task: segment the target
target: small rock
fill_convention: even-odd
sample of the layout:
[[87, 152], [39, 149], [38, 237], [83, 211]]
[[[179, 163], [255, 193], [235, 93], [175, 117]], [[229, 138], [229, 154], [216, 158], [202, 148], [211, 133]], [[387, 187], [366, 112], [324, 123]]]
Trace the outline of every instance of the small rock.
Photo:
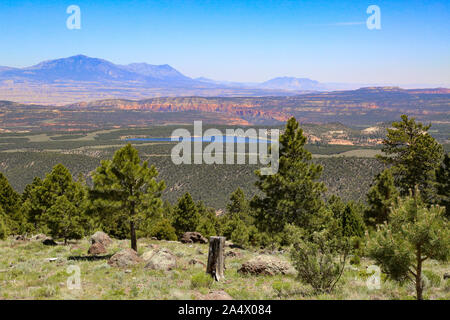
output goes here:
[[133, 249], [128, 248], [120, 251], [115, 254], [109, 259], [108, 264], [115, 267], [121, 267], [119, 268], [128, 267], [140, 263], [142, 260]]
[[105, 233], [101, 231], [97, 231], [91, 236], [91, 240], [90, 238], [92, 244], [99, 243], [101, 243], [105, 248], [112, 243], [112, 241], [110, 237]]
[[177, 267], [177, 259], [175, 255], [170, 251], [166, 249], [160, 249], [157, 251], [151, 256], [146, 265], [145, 268], [149, 269], [158, 270], [165, 270], [167, 271]]
[[239, 257], [243, 255], [239, 252], [233, 251], [227, 251], [225, 254], [226, 257]]
[[48, 237], [46, 239], [42, 241], [43, 244], [49, 246], [56, 246], [57, 244], [52, 238]]
[[292, 266], [288, 262], [269, 256], [258, 256], [241, 265], [243, 266], [237, 272], [253, 274], [256, 275], [274, 275], [279, 274], [286, 275], [284, 274], [294, 273]]
[[202, 233], [196, 232], [185, 232], [180, 240], [183, 243], [208, 243], [207, 239], [200, 234]]
[[127, 269], [123, 272], [127, 273], [131, 273], [133, 271], [129, 269]]
[[48, 238], [46, 235], [41, 233], [42, 234], [38, 234], [31, 237], [31, 240], [36, 241], [40, 241], [44, 240]]
[[88, 254], [90, 255], [94, 255], [105, 254], [107, 251], [104, 246], [101, 242], [97, 242], [93, 244], [92, 244], [88, 250]]

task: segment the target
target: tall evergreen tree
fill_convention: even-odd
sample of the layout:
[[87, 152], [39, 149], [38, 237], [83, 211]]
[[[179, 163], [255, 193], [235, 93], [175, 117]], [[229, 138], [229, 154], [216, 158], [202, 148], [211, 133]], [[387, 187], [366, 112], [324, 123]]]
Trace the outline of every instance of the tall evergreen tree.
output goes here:
[[282, 231], [284, 227], [287, 223], [302, 227], [308, 227], [313, 215], [318, 212], [323, 205], [321, 198], [322, 194], [326, 189], [323, 183], [317, 181], [321, 174], [323, 168], [311, 162], [312, 157], [310, 152], [305, 149], [306, 138], [303, 134], [303, 132], [295, 118], [291, 118], [287, 123], [285, 131], [280, 137], [279, 164], [278, 173], [271, 175], [262, 175], [259, 169], [256, 172], [258, 179], [256, 185], [263, 194], [263, 196], [256, 196], [252, 201], [252, 206], [256, 211], [256, 221], [260, 230], [269, 232], [272, 236]]
[[35, 230], [45, 231], [46, 227], [43, 216], [56, 202], [59, 197], [64, 196], [71, 202], [77, 202], [77, 188], [70, 172], [63, 164], [58, 164], [53, 167], [51, 172], [47, 174], [43, 180], [35, 179], [31, 185], [27, 187], [23, 196], [24, 201], [22, 209], [27, 217], [29, 222], [33, 225]]
[[130, 227], [131, 248], [137, 251], [137, 247], [136, 228], [140, 222], [149, 216], [160, 210], [162, 205], [161, 194], [165, 187], [164, 181], [157, 182], [155, 178], [159, 174], [154, 166], [148, 167], [148, 162], [141, 163], [137, 150], [129, 144], [116, 152], [112, 160], [103, 160], [93, 176], [94, 187], [91, 191], [91, 198], [95, 207], [107, 209], [96, 211], [102, 214], [102, 212], [109, 214], [113, 213], [115, 218], [122, 224], [128, 223]]
[[5, 240], [9, 234], [9, 229], [7, 225], [6, 219], [6, 215], [1, 207], [0, 208], [0, 240]]
[[[88, 232], [90, 227], [90, 219], [86, 216], [87, 202], [87, 187], [83, 181], [78, 182], [74, 180], [69, 170], [63, 164], [57, 164], [52, 170], [43, 180], [35, 178], [31, 184], [26, 187], [22, 196], [23, 204], [21, 209], [27, 217], [28, 223], [33, 227], [29, 227], [30, 230], [48, 232], [55, 237], [62, 237], [66, 241], [71, 238], [78, 239]], [[82, 232], [75, 232], [72, 230], [82, 230]], [[69, 220], [70, 226], [67, 225]]]
[[227, 213], [221, 217], [222, 223], [222, 233], [226, 238], [231, 240], [234, 244], [245, 246], [249, 244], [256, 245], [260, 242], [258, 235], [258, 231], [255, 226], [255, 217], [253, 216], [249, 201], [247, 200], [243, 191], [241, 188], [237, 188], [230, 196], [229, 202], [227, 205]]
[[29, 231], [34, 231], [38, 229], [39, 220], [42, 213], [43, 209], [40, 204], [41, 203], [40, 196], [40, 192], [38, 188], [42, 186], [42, 181], [39, 177], [35, 177], [31, 183], [26, 186], [22, 195], [22, 206], [21, 211], [25, 214], [27, 221]]
[[365, 229], [364, 223], [360, 214], [356, 211], [354, 206], [350, 203], [348, 203], [345, 208], [339, 221], [342, 231], [343, 236], [348, 237], [363, 237]]
[[399, 195], [398, 191], [394, 184], [394, 179], [390, 169], [386, 169], [375, 177], [373, 186], [370, 189], [367, 195], [367, 199], [368, 207], [365, 213], [365, 219], [369, 225], [381, 224], [388, 220], [388, 215], [391, 207], [396, 200]]
[[385, 155], [379, 155], [378, 158], [387, 164], [392, 165], [391, 170], [400, 193], [404, 196], [408, 194], [410, 189], [415, 191], [415, 186], [417, 185], [425, 201], [430, 202], [433, 197], [433, 186], [435, 178], [435, 171], [441, 162], [443, 155], [443, 148], [428, 132], [431, 125], [424, 125], [413, 118], [409, 119], [406, 115], [401, 115], [401, 121], [392, 123], [392, 128], [387, 129], [387, 135], [383, 142], [383, 146], [382, 150]]
[[228, 203], [226, 208], [228, 213], [233, 214], [248, 213], [250, 209], [250, 206], [248, 201], [246, 198], [244, 193], [242, 189], [238, 187], [235, 191], [231, 194], [229, 203]]
[[183, 232], [196, 231], [199, 226], [201, 218], [198, 208], [194, 201], [189, 193], [185, 193], [178, 201], [173, 213], [173, 220], [172, 224], [176, 231], [178, 237], [182, 236]]
[[444, 159], [439, 167], [436, 171], [436, 188], [437, 194], [436, 201], [440, 206], [445, 206], [446, 210], [446, 217], [450, 219], [450, 155], [447, 153], [444, 158]]
[[46, 226], [52, 236], [56, 238], [63, 238], [66, 244], [68, 239], [81, 239], [85, 233], [85, 227], [87, 224], [87, 218], [84, 211], [73, 203], [69, 201], [64, 194], [56, 199], [55, 204], [50, 207], [43, 215], [43, 219], [46, 223]]
[[196, 231], [200, 232], [204, 236], [208, 238], [215, 235], [219, 234], [220, 230], [220, 224], [215, 212], [214, 208], [209, 208], [201, 201], [197, 202], [197, 207], [200, 217], [200, 221]]
[[360, 237], [364, 236], [365, 226], [364, 222], [362, 218], [362, 214], [363, 210], [362, 205], [355, 203], [352, 201], [344, 203], [339, 196], [332, 195], [328, 201], [327, 204], [328, 209], [332, 212], [334, 220], [335, 218], [339, 228], [341, 232], [342, 236], [347, 237], [354, 237], [352, 236]]
[[21, 205], [21, 199], [19, 194], [12, 188], [7, 179], [1, 172], [0, 174], [0, 206], [3, 210], [4, 214], [4, 222], [9, 231], [13, 233], [21, 233], [20, 231], [21, 226], [24, 222], [24, 217], [21, 211], [19, 210]]

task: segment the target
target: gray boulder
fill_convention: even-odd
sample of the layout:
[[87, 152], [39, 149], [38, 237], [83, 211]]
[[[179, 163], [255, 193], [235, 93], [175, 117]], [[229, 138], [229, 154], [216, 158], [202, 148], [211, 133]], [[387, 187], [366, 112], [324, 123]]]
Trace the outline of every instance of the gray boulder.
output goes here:
[[112, 266], [121, 268], [128, 267], [138, 264], [143, 261], [142, 260], [133, 249], [128, 248], [120, 251], [115, 254], [109, 259], [108, 264]]
[[112, 242], [111, 238], [105, 233], [101, 231], [96, 231], [93, 236], [92, 234], [90, 241], [91, 241], [91, 244], [100, 243], [105, 247], [105, 248], [109, 246]]
[[202, 244], [208, 243], [208, 241], [201, 233], [197, 232], [185, 232], [180, 240], [183, 243], [204, 243]]
[[294, 269], [288, 262], [271, 256], [262, 255], [254, 258], [243, 264], [242, 265], [238, 272], [243, 273], [255, 275], [275, 275], [280, 274], [284, 275], [288, 274], [295, 273]]
[[92, 244], [88, 250], [88, 254], [93, 255], [105, 254], [107, 251], [105, 247], [104, 247], [102, 243], [98, 242], [93, 244]]
[[153, 255], [151, 255], [145, 267], [145, 268], [155, 270], [167, 270], [165, 271], [171, 270], [177, 266], [177, 257], [170, 251], [166, 249], [160, 249], [156, 251], [155, 251]]
[[49, 246], [55, 246], [58, 244], [50, 237], [48, 237], [42, 241], [43, 244]]

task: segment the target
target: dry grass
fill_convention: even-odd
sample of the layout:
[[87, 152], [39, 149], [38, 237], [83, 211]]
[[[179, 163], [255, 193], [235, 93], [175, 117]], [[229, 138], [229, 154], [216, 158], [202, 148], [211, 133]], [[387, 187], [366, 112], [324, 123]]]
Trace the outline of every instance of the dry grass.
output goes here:
[[[108, 266], [107, 259], [89, 261], [70, 258], [86, 256], [89, 244], [87, 239], [72, 243], [66, 246], [46, 247], [39, 242], [10, 240], [0, 242], [0, 299], [195, 299], [201, 294], [205, 294], [212, 290], [224, 290], [235, 299], [414, 299], [414, 287], [410, 284], [400, 285], [389, 280], [383, 280], [380, 290], [369, 290], [366, 285], [367, 274], [366, 267], [372, 263], [363, 258], [360, 266], [348, 266], [336, 290], [331, 294], [316, 294], [306, 285], [301, 283], [293, 276], [255, 276], [243, 275], [237, 272], [242, 263], [257, 255], [256, 251], [232, 249], [241, 253], [240, 257], [226, 259], [225, 281], [219, 283], [197, 282], [193, 285], [192, 278], [199, 278], [198, 274], [205, 271], [202, 265], [188, 265], [189, 260], [196, 259], [206, 263], [208, 246], [198, 244], [189, 245], [176, 242], [157, 241], [141, 238], [138, 243], [139, 254], [145, 253], [149, 244], [156, 244], [161, 248], [169, 248], [179, 259], [179, 264], [176, 269], [169, 271], [150, 270], [143, 268], [144, 263], [129, 269], [119, 269]], [[425, 264], [425, 270], [431, 271], [434, 276], [425, 292], [425, 299], [450, 299], [450, 282], [442, 279], [443, 274], [449, 269], [449, 265], [431, 261]], [[79, 266], [81, 273], [81, 289], [69, 289], [67, 285], [68, 276], [67, 269], [70, 265]], [[129, 241], [115, 240], [108, 253], [112, 254], [123, 248], [129, 247]], [[48, 258], [58, 258], [52, 262]]]

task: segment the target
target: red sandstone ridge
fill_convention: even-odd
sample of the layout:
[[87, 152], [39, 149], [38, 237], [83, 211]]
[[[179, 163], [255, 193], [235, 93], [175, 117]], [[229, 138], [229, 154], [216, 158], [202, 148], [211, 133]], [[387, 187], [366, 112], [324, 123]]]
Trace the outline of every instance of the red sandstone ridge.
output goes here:
[[[137, 103], [133, 102], [129, 103], [120, 103], [115, 106], [116, 108], [124, 110], [144, 110], [160, 112], [198, 111], [216, 113], [223, 113], [232, 116], [236, 116], [246, 118], [250, 118], [273, 119], [281, 122], [286, 121], [290, 118], [290, 115], [283, 112], [269, 110], [265, 110], [256, 104], [228, 103], [200, 102], [190, 101], [184, 102], [152, 102], [146, 103]], [[247, 123], [249, 122], [243, 119], [239, 119], [239, 124]]]

